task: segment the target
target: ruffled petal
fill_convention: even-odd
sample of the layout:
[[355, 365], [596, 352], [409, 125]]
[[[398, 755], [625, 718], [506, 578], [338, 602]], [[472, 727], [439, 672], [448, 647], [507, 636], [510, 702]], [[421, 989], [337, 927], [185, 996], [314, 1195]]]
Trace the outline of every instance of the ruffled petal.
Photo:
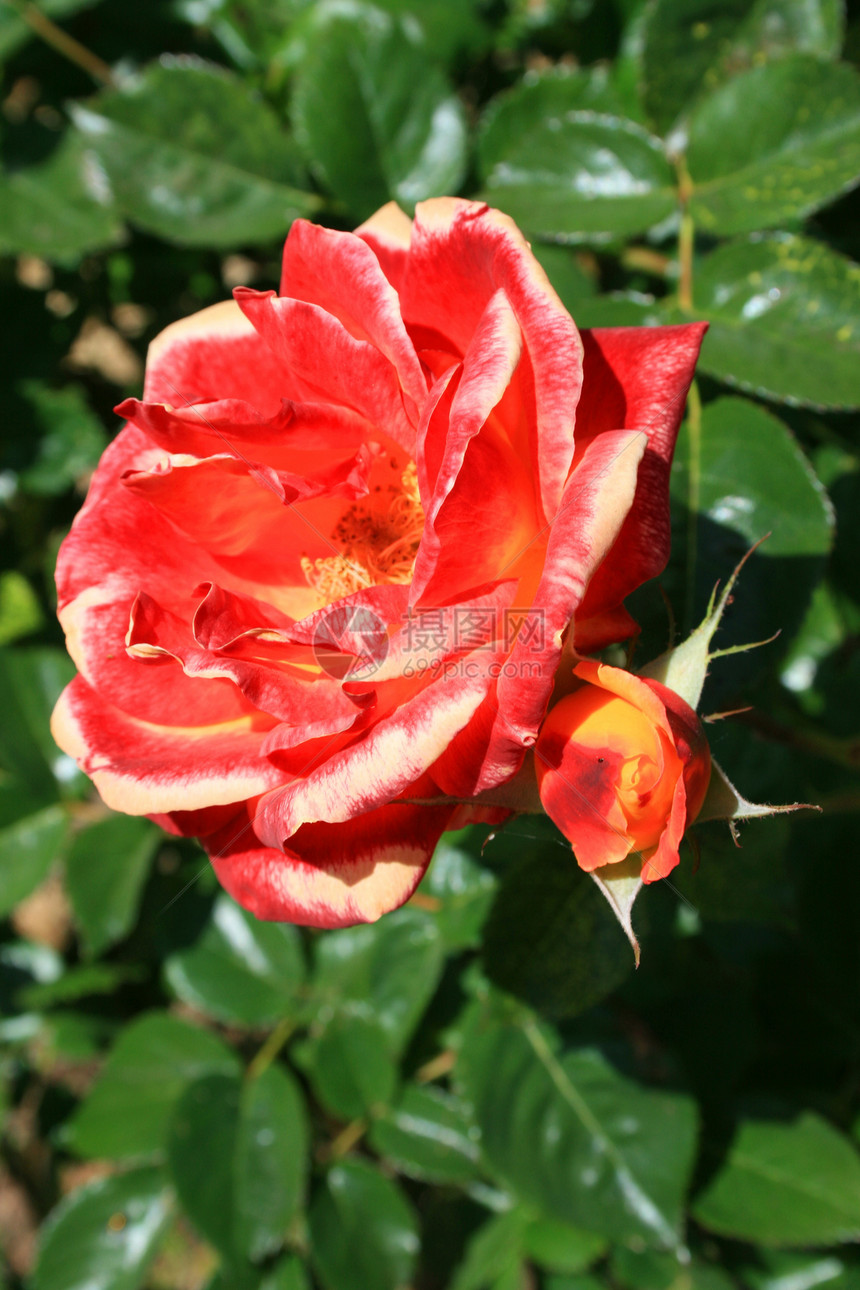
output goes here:
[[144, 387], [144, 400], [180, 407], [217, 399], [240, 399], [265, 412], [275, 412], [281, 399], [295, 396], [295, 386], [288, 369], [263, 341], [233, 300], [218, 303], [170, 325], [153, 340], [148, 349]]
[[364, 417], [388, 434], [409, 453], [413, 454], [417, 416], [412, 402], [404, 403], [404, 393], [395, 369], [379, 350], [368, 341], [356, 339], [340, 321], [316, 305], [277, 296], [274, 292], [260, 292], [240, 287], [235, 294], [238, 304], [276, 357], [289, 369], [307, 401], [324, 401], [343, 406]]
[[436, 843], [452, 817], [452, 807], [424, 807], [395, 802], [341, 823], [307, 824], [291, 837], [283, 852], [260, 844], [246, 811], [219, 832], [203, 840], [220, 882], [236, 900], [260, 919], [279, 920], [323, 928], [335, 928], [376, 921], [380, 916], [402, 905], [413, 893], [430, 862]]
[[372, 249], [353, 234], [323, 228], [298, 219], [293, 223], [284, 248], [280, 295], [318, 306], [340, 321], [352, 336], [375, 346], [395, 370], [404, 392], [412, 404], [414, 423], [427, 392], [427, 382], [401, 317], [397, 293], [386, 278]]
[[133, 717], [108, 704], [79, 675], [66, 687], [53, 712], [51, 731], [57, 743], [93, 780], [103, 800], [112, 809], [135, 815], [199, 809], [243, 800], [274, 787], [283, 777], [277, 769], [259, 755], [265, 734], [275, 723], [273, 718], [257, 712], [227, 722], [187, 728], [155, 725]]
[[453, 344], [464, 356], [491, 298], [500, 288], [506, 295], [523, 336], [525, 350], [520, 409], [527, 429], [529, 456], [523, 465], [538, 483], [545, 516], [552, 516], [558, 507], [571, 464], [575, 413], [582, 383], [582, 347], [577, 330], [515, 224], [508, 217], [481, 204], [443, 197], [417, 205], [405, 277], [400, 290], [403, 318], [421, 344], [430, 347], [435, 334], [444, 350]]

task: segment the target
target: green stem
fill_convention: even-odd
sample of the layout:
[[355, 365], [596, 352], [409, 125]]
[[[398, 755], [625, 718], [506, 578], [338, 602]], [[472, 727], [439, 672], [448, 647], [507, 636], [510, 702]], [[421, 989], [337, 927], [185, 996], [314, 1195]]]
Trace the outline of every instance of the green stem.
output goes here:
[[678, 304], [683, 312], [692, 313], [694, 308], [693, 299], [693, 268], [694, 236], [695, 232], [693, 219], [689, 211], [689, 200], [692, 195], [693, 186], [682, 157], [677, 164], [679, 186], [678, 190], [681, 209], [678, 244], [679, 272], [678, 295]]
[[46, 43], [67, 59], [81, 68], [96, 81], [107, 86], [114, 86], [115, 82], [110, 67], [100, 58], [57, 25], [29, 0], [10, 0], [22, 20]]
[[283, 1018], [268, 1037], [249, 1064], [246, 1073], [247, 1080], [253, 1080], [259, 1077], [271, 1064], [291, 1036], [295, 1028], [295, 1021], [291, 1018]]
[[689, 452], [688, 456], [687, 517], [687, 551], [685, 601], [685, 625], [688, 633], [692, 625], [695, 608], [695, 594], [698, 528], [698, 519], [701, 485], [702, 404], [696, 380], [691, 383], [687, 403], [687, 421]]

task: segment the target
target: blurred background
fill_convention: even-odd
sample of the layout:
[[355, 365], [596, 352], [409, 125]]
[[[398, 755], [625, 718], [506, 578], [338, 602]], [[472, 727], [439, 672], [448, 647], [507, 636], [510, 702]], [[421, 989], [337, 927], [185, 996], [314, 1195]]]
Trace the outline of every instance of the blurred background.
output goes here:
[[[860, 1285], [860, 867], [855, 830], [860, 806], [860, 420], [860, 205], [860, 14], [833, 0], [109, 0], [0, 0], [0, 388], [3, 402], [0, 483], [0, 1230], [2, 1290], [562, 1290], [856, 1290]], [[323, 934], [256, 922], [219, 892], [201, 851], [142, 820], [111, 815], [47, 733], [51, 705], [72, 673], [54, 617], [53, 562], [102, 450], [119, 427], [111, 408], [140, 389], [147, 343], [169, 322], [227, 296], [234, 285], [275, 286], [285, 231], [298, 215], [350, 229], [391, 198], [405, 207], [440, 192], [479, 196], [515, 216], [580, 326], [709, 319], [711, 323], [672, 476], [674, 551], [666, 576], [633, 597], [641, 664], [665, 648], [671, 613], [687, 631], [751, 542], [772, 533], [744, 571], [719, 644], [780, 636], [770, 646], [715, 664], [702, 711], [750, 710], [709, 725], [712, 750], [750, 799], [821, 802], [824, 813], [748, 823], [735, 850], [724, 826], [702, 826], [671, 882], [647, 888], [637, 905], [641, 969], [601, 897], [551, 829], [519, 820], [484, 846], [486, 829], [449, 837], [411, 905], [374, 926]]]

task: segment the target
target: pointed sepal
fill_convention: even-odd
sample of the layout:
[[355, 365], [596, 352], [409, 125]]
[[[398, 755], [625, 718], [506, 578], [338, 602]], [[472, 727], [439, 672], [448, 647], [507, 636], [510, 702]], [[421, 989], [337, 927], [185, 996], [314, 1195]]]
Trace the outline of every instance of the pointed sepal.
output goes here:
[[719, 651], [711, 651], [711, 643], [730, 599], [733, 588], [744, 565], [765, 538], [762, 538], [745, 554], [732, 573], [719, 597], [715, 587], [704, 620], [680, 645], [671, 648], [640, 670], [639, 675], [658, 681], [681, 696], [693, 710], [697, 710], [710, 661], [724, 654], [741, 652], [769, 642], [760, 642]]
[[633, 853], [624, 860], [617, 863], [609, 864], [591, 872], [591, 876], [611, 907], [633, 950], [636, 968], [638, 968], [640, 960], [640, 946], [632, 926], [632, 911], [634, 903], [643, 885], [641, 874], [642, 868], [642, 859], [640, 853]]
[[759, 818], [805, 809], [822, 810], [819, 806], [807, 803], [797, 803], [781, 805], [758, 804], [748, 801], [733, 785], [717, 762], [712, 757], [710, 783], [701, 809], [696, 819], [696, 824], [712, 820], [727, 820], [734, 842], [739, 845], [737, 821], [746, 819]]

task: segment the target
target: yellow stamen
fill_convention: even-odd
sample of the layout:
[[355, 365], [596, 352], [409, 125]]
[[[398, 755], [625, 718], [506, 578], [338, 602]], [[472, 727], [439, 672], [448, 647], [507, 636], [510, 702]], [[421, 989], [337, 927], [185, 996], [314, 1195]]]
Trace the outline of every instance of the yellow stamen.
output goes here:
[[417, 553], [424, 527], [424, 513], [419, 498], [416, 466], [411, 461], [400, 477], [400, 485], [388, 485], [389, 502], [385, 511], [371, 510], [369, 505], [356, 503], [347, 509], [336, 526], [332, 536], [342, 553], [313, 560], [303, 556], [301, 566], [308, 584], [328, 602], [367, 587], [382, 584], [408, 584], [411, 580]]

